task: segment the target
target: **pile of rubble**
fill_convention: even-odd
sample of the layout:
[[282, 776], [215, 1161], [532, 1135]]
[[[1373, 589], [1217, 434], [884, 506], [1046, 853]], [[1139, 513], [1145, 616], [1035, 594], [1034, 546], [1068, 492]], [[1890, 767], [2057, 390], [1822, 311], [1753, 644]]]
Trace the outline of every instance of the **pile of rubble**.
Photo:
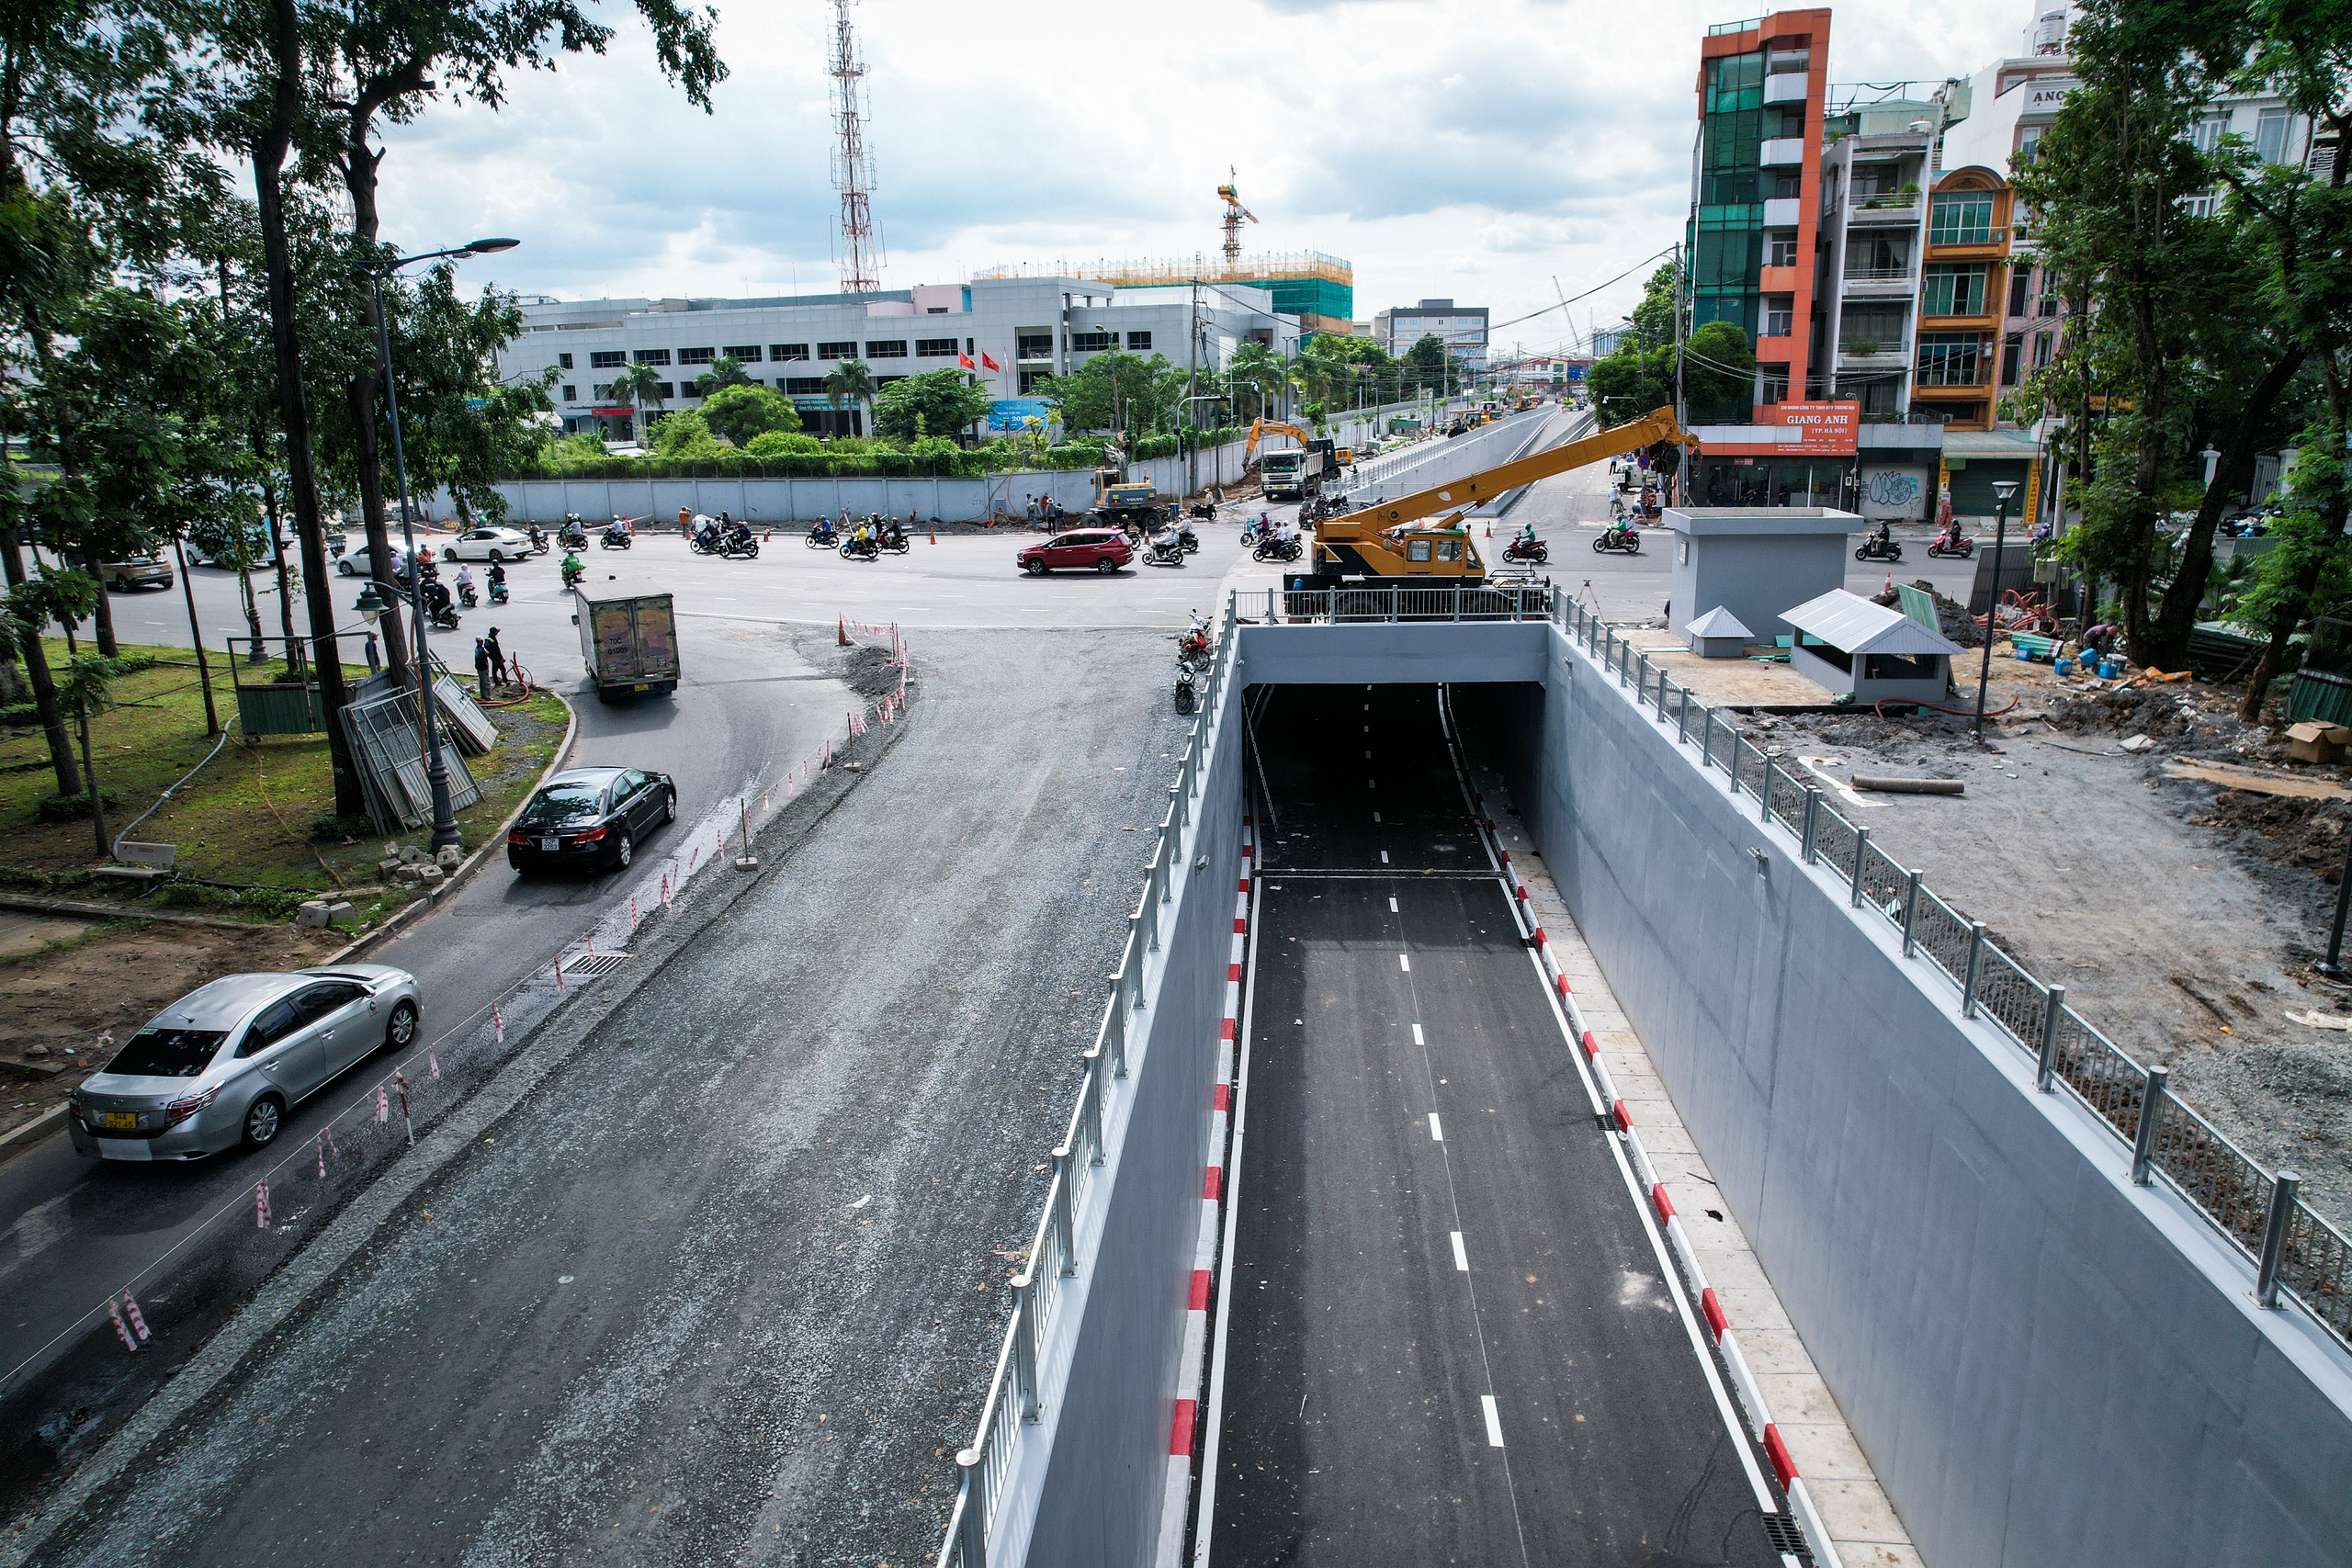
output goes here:
[[463, 861], [463, 852], [457, 846], [446, 846], [435, 853], [393, 841], [386, 843], [384, 855], [378, 863], [378, 870], [388, 885], [398, 887], [418, 887], [428, 891], [438, 886]]

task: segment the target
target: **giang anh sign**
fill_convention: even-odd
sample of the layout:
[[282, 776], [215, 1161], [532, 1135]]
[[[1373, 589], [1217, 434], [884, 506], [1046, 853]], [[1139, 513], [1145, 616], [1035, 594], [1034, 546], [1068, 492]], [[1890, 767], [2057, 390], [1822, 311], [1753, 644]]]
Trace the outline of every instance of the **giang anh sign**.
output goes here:
[[1858, 401], [1821, 401], [1817, 402], [1784, 402], [1765, 408], [1766, 423], [1796, 428], [1801, 433], [1794, 443], [1784, 441], [1776, 448], [1779, 455], [1855, 456], [1860, 406]]

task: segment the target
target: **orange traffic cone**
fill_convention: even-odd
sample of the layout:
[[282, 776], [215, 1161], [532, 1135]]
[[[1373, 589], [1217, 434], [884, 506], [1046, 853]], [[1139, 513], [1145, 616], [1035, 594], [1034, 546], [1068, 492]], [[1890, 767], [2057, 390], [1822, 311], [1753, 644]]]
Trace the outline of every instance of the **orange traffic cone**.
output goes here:
[[931, 545], [935, 546], [937, 542], [934, 529], [930, 534], [929, 537]]
[[1891, 595], [1894, 592], [1891, 570], [1886, 574], [1885, 584], [1883, 592]]
[[845, 648], [851, 646], [850, 639], [846, 637], [845, 620], [837, 621], [837, 632], [838, 645]]
[[772, 542], [773, 538], [773, 529], [769, 528], [763, 535], [763, 543]]

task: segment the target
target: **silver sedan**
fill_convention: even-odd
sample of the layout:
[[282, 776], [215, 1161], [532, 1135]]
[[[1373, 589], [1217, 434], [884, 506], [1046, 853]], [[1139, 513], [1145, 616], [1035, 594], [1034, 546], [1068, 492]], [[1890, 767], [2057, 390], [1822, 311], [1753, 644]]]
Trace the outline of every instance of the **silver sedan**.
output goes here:
[[149, 1022], [71, 1096], [70, 1131], [76, 1152], [94, 1157], [133, 1160], [196, 1159], [232, 1147], [259, 1148], [275, 1141], [288, 1110], [380, 1048], [405, 1049], [416, 1040], [421, 1010], [414, 976], [390, 965], [356, 964], [288, 973], [232, 975], [214, 980], [175, 1003]]

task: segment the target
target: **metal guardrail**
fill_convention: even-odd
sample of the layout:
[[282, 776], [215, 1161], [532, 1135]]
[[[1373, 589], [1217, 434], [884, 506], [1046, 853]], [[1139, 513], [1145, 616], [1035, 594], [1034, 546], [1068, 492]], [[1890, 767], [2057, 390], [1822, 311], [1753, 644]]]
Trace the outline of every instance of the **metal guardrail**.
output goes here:
[[2045, 1093], [2063, 1089], [2089, 1108], [2132, 1153], [2132, 1178], [2138, 1185], [2161, 1180], [2179, 1193], [2253, 1264], [2256, 1299], [2267, 1308], [2288, 1297], [2352, 1349], [2352, 1241], [2301, 1201], [2293, 1171], [2268, 1172], [2165, 1087], [2165, 1069], [2139, 1065], [2066, 1003], [2064, 987], [2046, 984], [1985, 938], [1985, 929], [1926, 886], [1923, 873], [1901, 866], [1826, 803], [1823, 794], [1740, 736], [1732, 722], [1702, 704], [1590, 610], [1555, 593], [1549, 615], [1698, 753], [1701, 766], [1724, 769], [1735, 795], [1755, 798], [1760, 819], [1777, 823], [1795, 839], [1806, 864], [1826, 864], [1848, 882], [1854, 908], [1872, 910], [1901, 931], [1905, 957], [1922, 956], [1960, 987], [1962, 1016], [1987, 1021], [2036, 1061], [2038, 1088]]
[[1162, 947], [1163, 922], [1173, 901], [1172, 874], [1188, 858], [1198, 834], [1198, 803], [1214, 738], [1211, 725], [1232, 673], [1237, 608], [1229, 600], [1202, 698], [1202, 715], [1192, 724], [1137, 906], [1128, 918], [1128, 931], [1093, 1047], [1081, 1057], [1087, 1066], [1064, 1138], [1052, 1152], [1053, 1175], [1025, 1266], [1012, 1283], [1013, 1303], [998, 1359], [983, 1399], [973, 1442], [956, 1455], [962, 1479], [937, 1560], [940, 1568], [986, 1568], [1009, 1478], [1031, 1427], [1042, 1416], [1043, 1372], [1039, 1362], [1067, 1281], [1092, 1266], [1079, 1246], [1096, 1171], [1107, 1161], [1105, 1130], [1119, 1096], [1131, 1092], [1129, 1051], [1136, 1013], [1146, 1006], [1145, 967]]
[[1235, 591], [1231, 600], [1237, 613], [1245, 597], [1254, 609], [1262, 593], [1264, 610], [1255, 619], [1267, 624], [1354, 624], [1408, 622], [1478, 622], [1544, 620], [1551, 617], [1551, 590], [1547, 585], [1498, 583], [1466, 584], [1437, 582], [1420, 585], [1382, 584], [1309, 590]]
[[[1351, 494], [1374, 486], [1384, 485], [1406, 470], [1445, 455], [1457, 455], [1490, 439], [1495, 434], [1521, 427], [1522, 422], [1518, 415], [1507, 415], [1476, 430], [1451, 438], [1440, 432], [1397, 452], [1356, 464], [1348, 486]], [[1542, 413], [1552, 412], [1541, 409], [1525, 412]]]

